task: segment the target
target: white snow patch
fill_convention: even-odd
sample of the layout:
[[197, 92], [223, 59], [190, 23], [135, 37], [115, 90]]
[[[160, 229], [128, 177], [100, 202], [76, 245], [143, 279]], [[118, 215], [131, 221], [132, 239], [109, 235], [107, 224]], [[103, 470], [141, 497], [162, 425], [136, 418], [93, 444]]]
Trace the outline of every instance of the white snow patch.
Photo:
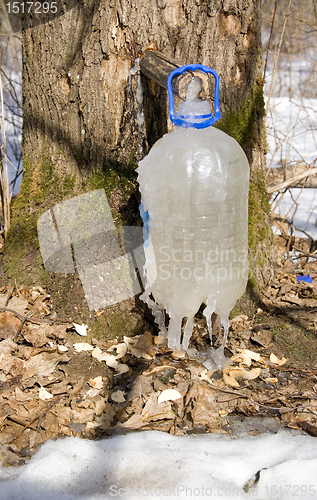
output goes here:
[[[92, 441], [75, 438], [67, 438], [45, 443], [26, 465], [19, 468], [0, 469], [1, 500], [99, 500], [117, 498], [128, 500], [136, 498], [178, 498], [182, 499], [193, 498], [268, 499], [317, 498], [317, 450], [315, 438], [290, 431], [282, 430], [275, 434], [266, 433], [257, 437], [248, 434], [238, 437], [215, 434], [176, 436], [156, 431], [149, 431], [111, 437], [98, 441]], [[246, 493], [242, 488], [260, 470], [260, 480]]]

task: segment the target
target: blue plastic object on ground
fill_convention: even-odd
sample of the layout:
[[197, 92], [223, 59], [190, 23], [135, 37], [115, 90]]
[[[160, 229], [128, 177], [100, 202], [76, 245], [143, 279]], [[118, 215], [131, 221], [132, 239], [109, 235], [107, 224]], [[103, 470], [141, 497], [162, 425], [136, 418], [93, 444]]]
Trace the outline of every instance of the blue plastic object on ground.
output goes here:
[[302, 281], [310, 283], [312, 283], [312, 279], [309, 275], [305, 275], [303, 276], [297, 276], [297, 282], [300, 283]]

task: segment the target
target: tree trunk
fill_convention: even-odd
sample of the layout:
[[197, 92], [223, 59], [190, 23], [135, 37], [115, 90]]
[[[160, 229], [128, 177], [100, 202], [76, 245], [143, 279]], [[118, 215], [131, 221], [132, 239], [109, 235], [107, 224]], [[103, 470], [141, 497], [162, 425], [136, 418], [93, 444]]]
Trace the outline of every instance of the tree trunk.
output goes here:
[[[135, 61], [148, 47], [157, 49], [179, 64], [200, 63], [214, 68], [220, 76], [220, 102], [223, 117], [219, 126], [237, 139], [245, 150], [251, 166], [250, 211], [250, 246], [254, 260], [260, 245], [265, 243], [269, 234], [267, 197], [264, 185], [264, 159], [262, 129], [264, 105], [260, 72], [261, 60], [261, 6], [259, 0], [211, 0], [204, 2], [189, 0], [153, 0], [149, 2], [134, 0], [69, 0], [67, 12], [35, 27], [33, 17], [24, 19], [23, 42], [23, 151], [24, 175], [20, 195], [14, 206], [12, 225], [6, 242], [5, 259], [8, 276], [24, 282], [41, 281], [50, 289], [60, 315], [85, 318], [88, 311], [80, 281], [76, 274], [55, 273], [45, 270], [40, 255], [36, 223], [39, 217], [60, 202], [99, 188], [104, 188], [115, 220], [119, 224], [130, 225], [141, 224], [138, 210], [139, 198], [135, 170], [136, 164], [168, 129], [166, 91], [135, 71]], [[121, 317], [128, 316], [133, 301], [128, 301], [129, 307], [118, 306]], [[131, 323], [123, 319], [113, 330], [131, 328]], [[141, 84], [143, 91], [143, 102], [140, 96]], [[106, 321], [108, 327], [114, 323]]]

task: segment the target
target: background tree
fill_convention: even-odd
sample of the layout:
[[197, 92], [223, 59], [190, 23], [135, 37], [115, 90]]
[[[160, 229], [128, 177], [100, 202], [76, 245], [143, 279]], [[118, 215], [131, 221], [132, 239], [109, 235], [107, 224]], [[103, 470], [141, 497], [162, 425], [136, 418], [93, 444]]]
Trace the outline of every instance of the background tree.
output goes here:
[[[24, 282], [43, 282], [53, 297], [59, 315], [84, 318], [88, 312], [80, 281], [76, 276], [55, 274], [45, 271], [40, 257], [36, 226], [38, 217], [57, 203], [100, 187], [105, 188], [116, 223], [141, 224], [138, 210], [139, 198], [135, 167], [151, 146], [168, 128], [166, 91], [142, 76], [143, 105], [138, 97], [139, 75], [129, 71], [135, 66], [135, 60], [149, 47], [156, 48], [181, 65], [196, 62], [213, 67], [220, 74], [221, 128], [237, 139], [245, 150], [251, 165], [249, 241], [255, 277], [263, 280], [265, 246], [270, 233], [268, 222], [269, 208], [264, 179], [264, 158], [262, 125], [264, 110], [261, 71], [261, 3], [257, 0], [211, 0], [198, 2], [193, 0], [154, 0], [150, 2], [135, 0], [69, 0], [59, 7], [63, 15], [51, 15], [48, 22], [40, 23], [31, 15], [25, 16], [22, 36], [23, 58], [23, 154], [24, 175], [20, 195], [14, 206], [11, 226], [5, 246], [5, 264], [8, 277]], [[116, 334], [138, 326], [130, 313], [134, 303], [128, 301], [107, 310], [101, 328], [111, 330]], [[141, 105], [145, 120], [140, 119]]]

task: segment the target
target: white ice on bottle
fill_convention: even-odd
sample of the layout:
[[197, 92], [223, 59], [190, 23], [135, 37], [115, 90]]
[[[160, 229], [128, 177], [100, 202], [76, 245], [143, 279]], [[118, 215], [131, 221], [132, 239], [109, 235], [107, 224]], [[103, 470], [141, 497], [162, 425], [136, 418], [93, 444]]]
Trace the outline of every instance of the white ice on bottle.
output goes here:
[[[166, 334], [163, 308], [170, 317], [167, 334], [168, 346], [176, 351], [182, 347], [188, 352], [194, 317], [202, 303], [206, 304], [205, 313], [211, 341], [212, 337], [211, 317], [214, 311], [219, 317], [224, 330], [222, 346], [218, 350], [210, 349], [208, 355], [220, 368], [224, 361], [224, 349], [229, 327], [229, 313], [245, 290], [248, 276], [248, 203], [249, 165], [243, 150], [235, 140], [217, 128], [209, 127], [200, 129], [177, 127], [173, 131], [163, 136], [153, 147], [148, 155], [141, 161], [137, 170], [144, 211], [148, 211], [149, 237], [145, 244], [146, 263], [144, 267], [147, 283], [143, 298], [154, 311], [162, 335]], [[197, 98], [200, 88], [200, 80], [194, 77], [188, 88], [185, 101], [179, 106], [178, 114], [196, 116], [210, 113], [210, 103]], [[183, 318], [187, 319], [181, 344], [181, 329]], [[205, 360], [205, 366], [212, 367], [212, 361]], [[152, 293], [155, 303], [150, 297]]]

